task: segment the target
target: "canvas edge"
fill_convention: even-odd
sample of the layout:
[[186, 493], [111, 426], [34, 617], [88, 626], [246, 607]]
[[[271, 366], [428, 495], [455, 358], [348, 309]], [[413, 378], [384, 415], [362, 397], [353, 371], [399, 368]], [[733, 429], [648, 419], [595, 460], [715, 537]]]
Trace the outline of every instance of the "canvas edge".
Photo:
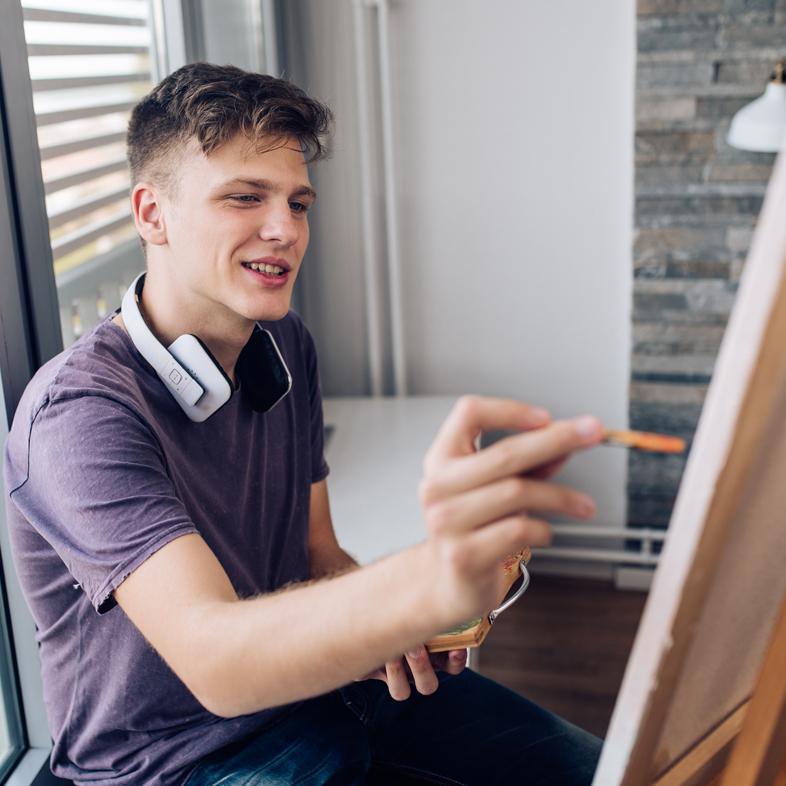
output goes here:
[[782, 276], [786, 236], [786, 157], [781, 153], [776, 162], [735, 303], [720, 350], [670, 524], [669, 532], [628, 663], [594, 781], [592, 786], [647, 783], [650, 773], [629, 772], [630, 760], [657, 691], [662, 663], [674, 644], [672, 636], [674, 623], [681, 605], [685, 583], [697, 556], [697, 550], [717, 482], [727, 461], [734, 431], [757, 359], [762, 338], [769, 322]]

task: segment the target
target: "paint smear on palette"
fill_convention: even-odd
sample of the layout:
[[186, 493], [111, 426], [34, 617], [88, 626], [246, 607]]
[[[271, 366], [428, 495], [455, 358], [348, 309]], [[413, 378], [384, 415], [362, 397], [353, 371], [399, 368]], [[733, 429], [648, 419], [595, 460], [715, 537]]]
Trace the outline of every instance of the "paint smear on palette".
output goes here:
[[466, 631], [472, 628], [481, 623], [483, 618], [480, 617], [464, 623], [448, 631], [444, 635], [457, 635]]

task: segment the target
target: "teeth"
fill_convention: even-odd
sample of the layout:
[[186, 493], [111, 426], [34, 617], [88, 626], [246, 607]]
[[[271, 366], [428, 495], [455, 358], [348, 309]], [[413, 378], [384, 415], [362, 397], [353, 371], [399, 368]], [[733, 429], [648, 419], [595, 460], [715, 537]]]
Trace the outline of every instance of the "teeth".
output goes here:
[[270, 274], [281, 275], [284, 271], [284, 269], [280, 267], [275, 265], [263, 264], [251, 263], [247, 263], [247, 266], [254, 270], [258, 272], [264, 272]]

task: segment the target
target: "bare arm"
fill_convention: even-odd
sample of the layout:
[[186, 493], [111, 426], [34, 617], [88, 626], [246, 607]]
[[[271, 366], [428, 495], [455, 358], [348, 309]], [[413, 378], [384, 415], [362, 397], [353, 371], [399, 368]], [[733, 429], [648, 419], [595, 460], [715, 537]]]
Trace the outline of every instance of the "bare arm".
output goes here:
[[[205, 707], [218, 715], [235, 716], [317, 695], [344, 685], [439, 632], [492, 607], [500, 590], [499, 561], [525, 544], [537, 545], [549, 542], [548, 526], [528, 515], [530, 510], [586, 517], [592, 512], [582, 494], [521, 476], [577, 449], [596, 443], [601, 437], [601, 424], [582, 428], [571, 420], [549, 425], [522, 403], [474, 398], [461, 400], [444, 425], [427, 456], [421, 498], [428, 536], [425, 542], [373, 564], [325, 580], [252, 599], [239, 600], [218, 560], [198, 535], [188, 534], [164, 546], [128, 577], [114, 594], [130, 619]], [[477, 453], [473, 444], [479, 430], [514, 428], [524, 432]]]
[[311, 486], [309, 525], [309, 541], [310, 577], [316, 579], [343, 572], [359, 567], [357, 561], [340, 547], [335, 534], [330, 511], [327, 480], [323, 480]]
[[412, 575], [425, 575], [425, 548], [410, 550], [373, 565], [331, 579], [251, 599], [239, 600], [223, 568], [200, 536], [191, 533], [168, 543], [128, 577], [114, 594], [128, 616], [206, 708], [217, 715], [234, 716], [328, 692], [369, 671], [400, 652], [402, 648], [423, 641], [431, 631], [435, 614], [416, 615], [411, 612], [429, 601], [422, 582], [413, 582]]

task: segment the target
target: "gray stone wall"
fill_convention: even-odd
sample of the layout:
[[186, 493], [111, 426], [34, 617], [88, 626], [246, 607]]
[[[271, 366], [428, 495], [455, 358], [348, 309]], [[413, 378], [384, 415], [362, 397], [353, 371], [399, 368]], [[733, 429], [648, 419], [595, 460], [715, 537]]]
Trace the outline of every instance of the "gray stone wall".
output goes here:
[[[668, 432], [692, 438], [775, 156], [738, 151], [724, 142], [731, 118], [738, 109], [762, 93], [777, 58], [786, 53], [786, 0], [637, 0], [638, 43], [635, 158], [635, 225], [632, 372], [630, 392], [630, 428]], [[628, 520], [632, 526], [663, 526], [667, 525], [686, 458], [629, 453]]]

